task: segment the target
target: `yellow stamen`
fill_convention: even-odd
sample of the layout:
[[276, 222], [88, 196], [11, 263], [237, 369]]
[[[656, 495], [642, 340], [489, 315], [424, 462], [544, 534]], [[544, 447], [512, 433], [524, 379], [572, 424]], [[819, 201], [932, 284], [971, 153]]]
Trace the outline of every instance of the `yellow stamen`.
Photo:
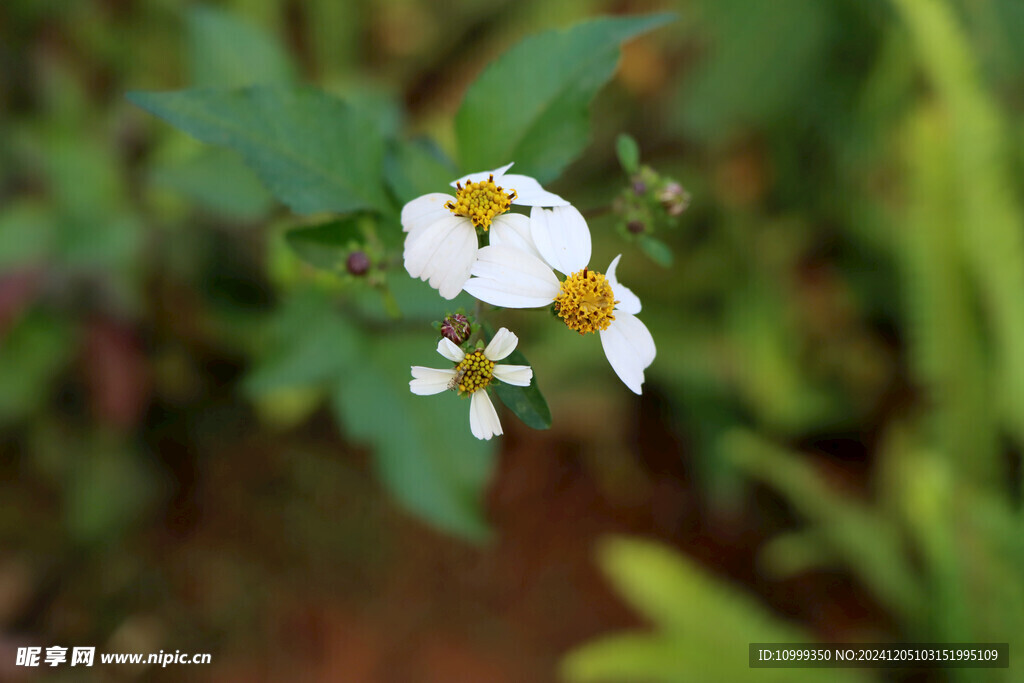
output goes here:
[[510, 190], [507, 194], [502, 188], [494, 183], [493, 175], [486, 181], [475, 182], [467, 181], [465, 187], [457, 183], [456, 201], [448, 201], [445, 205], [453, 214], [470, 218], [475, 227], [487, 231], [495, 217], [509, 210], [512, 200], [516, 199], [517, 195], [515, 190]]
[[456, 367], [456, 374], [449, 386], [450, 389], [457, 389], [460, 395], [469, 395], [486, 388], [490, 383], [493, 377], [494, 362], [487, 359], [483, 351], [479, 349], [467, 355]]
[[560, 292], [556, 297], [554, 303], [555, 310], [569, 328], [583, 334], [607, 329], [614, 319], [613, 310], [616, 303], [611, 287], [604, 274], [584, 269], [567, 277], [561, 284]]

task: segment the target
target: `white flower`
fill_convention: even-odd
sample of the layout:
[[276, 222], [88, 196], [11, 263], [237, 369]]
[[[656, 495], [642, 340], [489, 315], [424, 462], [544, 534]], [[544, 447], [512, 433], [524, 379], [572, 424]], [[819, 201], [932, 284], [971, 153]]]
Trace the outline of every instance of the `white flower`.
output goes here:
[[[534, 208], [531, 213], [532, 250], [505, 244], [492, 245], [481, 249], [471, 271], [474, 277], [464, 284], [464, 289], [474, 297], [493, 305], [509, 308], [530, 308], [554, 305], [556, 311], [568, 327], [580, 333], [599, 332], [603, 349], [614, 371], [630, 390], [640, 395], [645, 370], [656, 357], [656, 348], [650, 332], [636, 316], [641, 310], [640, 300], [634, 293], [618, 282], [615, 273], [621, 255], [615, 257], [604, 274], [588, 269], [591, 247], [589, 232], [581, 214], [571, 206], [549, 210]], [[566, 280], [560, 282], [552, 269], [567, 274]]]
[[440, 340], [436, 351], [457, 365], [452, 369], [438, 369], [416, 366], [411, 367], [413, 379], [409, 382], [412, 393], [419, 395], [433, 395], [448, 390], [457, 390], [461, 396], [471, 395], [470, 424], [472, 434], [477, 438], [488, 440], [493, 436], [503, 433], [498, 417], [486, 389], [494, 378], [515, 386], [529, 386], [533, 375], [532, 368], [524, 365], [496, 365], [495, 361], [502, 360], [512, 353], [518, 342], [517, 336], [506, 328], [500, 328], [486, 347], [467, 354], [458, 346], [446, 338]]
[[477, 229], [491, 232], [491, 244], [506, 242], [521, 243], [523, 235], [529, 236], [529, 219], [522, 214], [507, 213], [512, 204], [535, 207], [552, 207], [569, 205], [564, 199], [543, 189], [536, 179], [524, 175], [506, 174], [512, 163], [498, 169], [466, 175], [450, 184], [457, 189], [456, 196], [440, 193], [426, 194], [407, 203], [400, 212], [403, 231], [407, 232], [404, 251], [404, 264], [410, 275], [427, 281], [447, 300], [458, 295], [469, 276], [478, 250]]

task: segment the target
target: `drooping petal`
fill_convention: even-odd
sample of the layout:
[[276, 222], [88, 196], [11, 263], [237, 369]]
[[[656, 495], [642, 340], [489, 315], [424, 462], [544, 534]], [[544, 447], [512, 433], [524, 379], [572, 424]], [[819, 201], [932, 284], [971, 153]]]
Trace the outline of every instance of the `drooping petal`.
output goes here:
[[432, 224], [440, 219], [453, 214], [443, 205], [450, 201], [454, 202], [455, 198], [447, 194], [441, 193], [430, 193], [412, 200], [405, 205], [401, 212], [401, 222], [403, 231], [413, 233]]
[[546, 306], [552, 302], [561, 288], [552, 270], [541, 260], [527, 253], [507, 247], [488, 246], [479, 250], [471, 273], [477, 276], [466, 283], [465, 290], [477, 298], [493, 305], [512, 308], [528, 308]]
[[488, 440], [495, 435], [499, 435], [503, 433], [498, 416], [488, 395], [483, 389], [473, 393], [471, 398], [470, 419], [471, 432], [478, 439]]
[[468, 278], [475, 259], [478, 244], [475, 230], [471, 222], [464, 217], [450, 216], [441, 219], [431, 225], [408, 236], [405, 243], [404, 258], [405, 266], [410, 275], [428, 281], [445, 299], [452, 299], [459, 293]]
[[414, 379], [410, 381], [410, 390], [416, 395], [432, 395], [440, 393], [448, 389], [450, 383], [456, 374], [454, 369], [437, 369], [420, 366], [412, 366], [411, 369]]
[[633, 315], [619, 311], [615, 319], [607, 329], [600, 332], [602, 347], [614, 371], [630, 390], [637, 394], [643, 393], [641, 387], [644, 381], [644, 370], [655, 359], [656, 351], [653, 339], [645, 325]]
[[438, 343], [437, 350], [438, 353], [450, 361], [457, 363], [461, 362], [465, 357], [465, 355], [461, 348], [448, 339], [443, 337]]
[[622, 311], [629, 314], [635, 315], [641, 312], [641, 303], [639, 299], [633, 292], [618, 281], [615, 274], [618, 263], [621, 257], [621, 254], [615, 257], [609, 266], [606, 275], [607, 280], [611, 286], [614, 299], [618, 302], [615, 307], [615, 311]]
[[507, 191], [514, 189], [517, 195], [514, 204], [525, 206], [540, 206], [545, 207], [566, 206], [570, 203], [556, 194], [544, 190], [537, 180], [529, 176], [513, 174], [505, 174], [502, 179], [502, 186]]
[[533, 372], [531, 366], [519, 365], [495, 365], [493, 371], [494, 377], [506, 383], [517, 386], [529, 386], [533, 376]]
[[489, 233], [490, 246], [496, 246], [511, 247], [541, 258], [541, 254], [537, 251], [531, 236], [531, 219], [523, 214], [513, 213], [505, 213], [494, 218]]
[[451, 188], [459, 184], [464, 186], [470, 181], [474, 183], [488, 180], [492, 175], [496, 184], [504, 176], [506, 171], [515, 163], [513, 162], [494, 170], [477, 172], [468, 174], [450, 183]]
[[583, 217], [575, 207], [566, 206], [549, 209], [535, 207], [530, 211], [531, 235], [534, 243], [541, 256], [556, 270], [568, 275], [583, 269], [590, 261], [592, 244], [589, 229]]
[[486, 358], [492, 361], [497, 361], [506, 358], [516, 347], [518, 343], [518, 337], [507, 328], [501, 327], [495, 334], [485, 349], [484, 354]]

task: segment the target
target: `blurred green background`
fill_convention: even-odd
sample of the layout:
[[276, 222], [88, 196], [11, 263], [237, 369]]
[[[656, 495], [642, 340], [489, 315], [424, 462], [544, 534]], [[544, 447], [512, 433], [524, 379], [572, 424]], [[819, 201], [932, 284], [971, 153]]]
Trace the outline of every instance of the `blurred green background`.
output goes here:
[[[1024, 651], [1024, 518], [1021, 506], [1024, 434], [1024, 4], [1017, 0], [569, 0], [562, 2], [254, 0], [202, 4], [161, 0], [5, 0], [0, 15], [0, 680], [647, 681], [1019, 681], [1024, 668], [903, 672], [747, 669], [747, 642], [764, 641], [1010, 642], [1011, 662]], [[398, 220], [380, 222], [374, 279], [349, 276], [233, 152], [199, 143], [125, 100], [126, 91], [307, 82], [363, 107], [402, 141], [429, 139], [454, 158], [454, 118], [467, 88], [486, 65], [526, 36], [596, 16], [674, 10], [678, 19], [625, 45], [616, 75], [593, 102], [590, 146], [550, 187], [590, 216], [596, 268], [624, 253], [618, 277], [638, 295], [660, 352], [637, 399], [613, 375], [598, 344], [530, 312], [501, 312], [493, 321], [516, 330], [552, 409], [553, 428], [535, 432], [504, 412], [505, 435], [490, 447], [469, 441], [466, 404], [454, 399], [428, 407], [407, 396], [408, 365], [436, 365], [431, 327], [445, 306], [383, 254], [400, 242]], [[628, 238], [626, 205], [637, 184], [615, 157], [622, 131], [637, 139], [642, 164], [683, 184], [693, 201], [677, 221], [655, 221], [657, 249]], [[33, 670], [14, 666], [16, 649], [26, 645], [96, 646], [99, 652], [211, 652], [210, 666]], [[442, 191], [453, 173], [414, 182]]]

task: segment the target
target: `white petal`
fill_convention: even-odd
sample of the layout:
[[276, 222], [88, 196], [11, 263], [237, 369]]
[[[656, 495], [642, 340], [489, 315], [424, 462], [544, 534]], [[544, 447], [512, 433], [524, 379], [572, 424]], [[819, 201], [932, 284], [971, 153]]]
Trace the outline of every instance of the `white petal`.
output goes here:
[[439, 342], [437, 348], [438, 353], [450, 361], [457, 363], [461, 362], [465, 357], [465, 355], [461, 348], [448, 339], [443, 337]]
[[641, 312], [641, 303], [638, 297], [630, 290], [623, 285], [617, 280], [615, 272], [622, 254], [615, 257], [609, 266], [606, 276], [612, 288], [612, 292], [617, 303], [615, 310], [635, 315]]
[[493, 176], [496, 183], [514, 163], [514, 162], [497, 169], [468, 174], [450, 183], [450, 186], [455, 187], [459, 184], [463, 185], [470, 181], [475, 183], [488, 180], [490, 176]]
[[531, 235], [531, 219], [523, 214], [511, 213], [505, 213], [494, 218], [489, 233], [489, 245], [494, 246], [501, 246], [514, 248], [540, 258], [542, 257], [534, 245]]
[[656, 351], [653, 339], [646, 326], [633, 315], [619, 311], [615, 319], [607, 329], [600, 332], [601, 342], [606, 355], [614, 371], [630, 390], [637, 394], [642, 394], [641, 387], [644, 381], [644, 370], [655, 359]]
[[531, 211], [531, 235], [535, 244], [543, 259], [558, 271], [568, 275], [576, 272], [588, 265], [591, 255], [591, 237], [588, 226], [579, 211], [570, 205], [551, 209], [545, 209], [534, 207]]
[[502, 327], [495, 334], [485, 349], [484, 354], [486, 358], [492, 361], [497, 361], [506, 358], [516, 347], [518, 343], [518, 337], [506, 328]]
[[452, 299], [459, 293], [468, 278], [475, 259], [478, 244], [475, 229], [469, 219], [463, 217], [449, 216], [407, 236], [404, 253], [405, 266], [410, 275], [428, 281], [445, 299]]
[[524, 206], [541, 206], [545, 207], [566, 206], [570, 203], [556, 194], [544, 190], [538, 181], [529, 176], [513, 174], [505, 174], [502, 179], [502, 184], [505, 191], [515, 189], [517, 196], [513, 203]]
[[430, 193], [412, 200], [405, 205], [401, 212], [401, 223], [404, 232], [413, 232], [426, 227], [443, 218], [453, 214], [443, 205], [450, 200], [454, 202], [455, 197], [442, 193]]
[[478, 298], [493, 305], [514, 308], [525, 308], [545, 306], [551, 303], [560, 290], [560, 285], [552, 270], [541, 260], [527, 253], [507, 247], [488, 246], [479, 250], [472, 274], [478, 276], [466, 283], [466, 291]]
[[485, 247], [477, 253], [472, 272], [480, 278], [496, 281], [514, 287], [516, 291], [524, 296], [541, 297], [554, 301], [560, 287], [558, 280], [548, 264], [534, 256], [510, 247]]
[[478, 439], [488, 440], [495, 435], [499, 435], [503, 433], [497, 414], [485, 390], [480, 390], [473, 393], [471, 398], [470, 419], [471, 432]]
[[454, 369], [443, 370], [412, 365], [411, 369], [414, 379], [410, 381], [410, 390], [416, 395], [431, 395], [440, 393], [448, 389], [449, 384], [456, 373]]
[[517, 365], [495, 365], [493, 371], [494, 377], [506, 383], [517, 386], [529, 386], [533, 376], [533, 372], [531, 366]]

